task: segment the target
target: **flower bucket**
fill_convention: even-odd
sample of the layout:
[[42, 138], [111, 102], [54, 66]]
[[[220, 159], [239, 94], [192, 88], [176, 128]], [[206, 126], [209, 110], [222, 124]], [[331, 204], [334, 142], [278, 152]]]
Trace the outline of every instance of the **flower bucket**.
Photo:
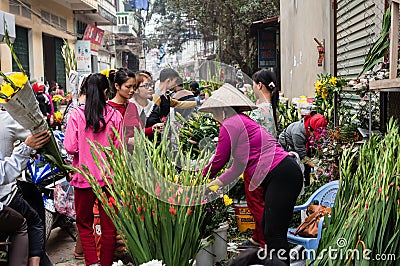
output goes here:
[[[214, 264], [214, 260], [215, 256], [213, 252], [213, 247], [211, 244], [200, 249], [196, 256], [196, 266], [213, 266]], [[205, 240], [202, 240], [202, 246], [205, 242]]]
[[219, 228], [213, 230], [214, 242], [212, 246], [213, 253], [215, 254], [214, 262], [218, 262], [226, 259], [227, 257], [227, 231], [229, 227], [229, 225], [226, 221], [225, 223], [221, 223]]
[[247, 204], [237, 204], [239, 205], [235, 205], [235, 215], [238, 228], [239, 232], [245, 232], [248, 230], [254, 230], [255, 228], [255, 221], [253, 216], [248, 208]]
[[33, 135], [37, 133], [49, 129], [46, 121], [42, 115], [37, 101], [33, 91], [28, 81], [23, 89], [19, 90], [12, 98], [5, 103], [2, 103], [3, 106], [10, 115], [20, 124], [26, 129], [30, 130]]

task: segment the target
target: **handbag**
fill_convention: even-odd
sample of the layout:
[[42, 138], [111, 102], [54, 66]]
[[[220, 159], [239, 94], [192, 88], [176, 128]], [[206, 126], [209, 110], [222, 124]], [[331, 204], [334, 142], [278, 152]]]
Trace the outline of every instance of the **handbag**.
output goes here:
[[68, 181], [65, 181], [61, 183], [56, 185], [54, 191], [54, 204], [57, 211], [58, 212], [74, 219], [76, 215], [75, 211], [74, 200], [74, 190], [73, 186], [70, 185]]
[[293, 233], [294, 235], [298, 235], [304, 237], [316, 238], [318, 233], [318, 226], [320, 219], [326, 215], [331, 213], [331, 208], [325, 206], [319, 205], [311, 205], [307, 207], [307, 216], [305, 220], [301, 223]]

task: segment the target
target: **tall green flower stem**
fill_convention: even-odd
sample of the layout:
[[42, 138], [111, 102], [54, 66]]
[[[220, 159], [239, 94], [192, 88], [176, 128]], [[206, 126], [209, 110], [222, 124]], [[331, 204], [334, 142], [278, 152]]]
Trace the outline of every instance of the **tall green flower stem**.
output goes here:
[[110, 140], [110, 147], [103, 147], [95, 143], [91, 143], [93, 157], [97, 165], [104, 175], [113, 180], [113, 184], [106, 178], [106, 187], [114, 200], [108, 199], [102, 189], [86, 167], [82, 170], [71, 168], [85, 176], [91, 185], [96, 195], [103, 204], [106, 212], [112, 219], [125, 244], [136, 266], [154, 259], [161, 260], [168, 266], [192, 265], [194, 259], [200, 248], [202, 236], [199, 230], [205, 215], [204, 207], [202, 203], [206, 202], [204, 195], [204, 186], [208, 181], [208, 177], [203, 177], [200, 171], [194, 169], [204, 169], [206, 154], [200, 154], [197, 160], [193, 162], [188, 155], [170, 148], [169, 136], [167, 127], [160, 141], [151, 141], [147, 139], [143, 132], [134, 132], [135, 144], [132, 152], [126, 147], [117, 148]]
[[[388, 122], [387, 133], [384, 137], [373, 135], [369, 141], [358, 149], [358, 153], [351, 149], [344, 151], [340, 166], [340, 185], [331, 217], [326, 219], [325, 227], [317, 253], [317, 259], [313, 265], [395, 265], [400, 259], [400, 174], [400, 137], [398, 124], [392, 119]], [[332, 259], [327, 252], [329, 248], [338, 250], [336, 260]], [[397, 261], [392, 258], [385, 260], [375, 260], [376, 255], [381, 256], [382, 254], [387, 258], [391, 256], [397, 256]]]

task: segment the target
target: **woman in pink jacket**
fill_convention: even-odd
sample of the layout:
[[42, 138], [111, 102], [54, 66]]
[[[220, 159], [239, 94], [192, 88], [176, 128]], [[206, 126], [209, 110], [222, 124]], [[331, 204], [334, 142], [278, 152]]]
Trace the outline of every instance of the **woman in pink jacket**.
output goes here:
[[[91, 153], [91, 148], [88, 141], [96, 142], [103, 146], [109, 146], [108, 136], [112, 139], [114, 143], [119, 143], [116, 136], [111, 128], [115, 128], [122, 137], [122, 115], [106, 103], [106, 92], [108, 88], [108, 81], [106, 76], [101, 74], [91, 74], [86, 81], [86, 103], [74, 109], [69, 118], [65, 134], [64, 144], [67, 152], [74, 156], [73, 162], [73, 166], [82, 169], [83, 165], [87, 166], [91, 174], [95, 176], [100, 186], [104, 187], [106, 184], [103, 178], [106, 178], [97, 167]], [[115, 244], [116, 230], [110, 218], [108, 216], [99, 202], [99, 209], [102, 233], [101, 242], [100, 261], [98, 261], [95, 244], [95, 239], [93, 233], [93, 220], [94, 222], [93, 208], [96, 197], [89, 183], [83, 176], [78, 173], [74, 173], [71, 183], [74, 187], [75, 198], [76, 220], [78, 229], [81, 239], [86, 265], [96, 266], [101, 262], [101, 266], [107, 266], [112, 265]], [[104, 192], [108, 193], [105, 188]]]

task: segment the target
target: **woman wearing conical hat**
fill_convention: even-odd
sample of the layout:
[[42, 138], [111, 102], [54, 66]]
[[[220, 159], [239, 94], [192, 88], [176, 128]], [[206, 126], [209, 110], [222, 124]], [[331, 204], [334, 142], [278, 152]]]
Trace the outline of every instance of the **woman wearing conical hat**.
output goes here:
[[[244, 172], [245, 190], [247, 203], [251, 204], [252, 194], [260, 185], [264, 190], [263, 194], [257, 193], [258, 197], [263, 197], [264, 201], [263, 227], [264, 237], [268, 252], [274, 249], [272, 258], [266, 258], [274, 261], [279, 260], [277, 256], [278, 251], [281, 259], [285, 257], [283, 262], [289, 265], [289, 248], [286, 235], [293, 212], [293, 208], [302, 187], [302, 173], [297, 163], [280, 145], [268, 131], [242, 112], [258, 108], [238, 90], [231, 85], [225, 83], [221, 88], [214, 92], [199, 109], [199, 111], [212, 113], [214, 117], [221, 125], [216, 152], [211, 161], [203, 171], [203, 175], [210, 173], [211, 178], [217, 177], [209, 185], [211, 190], [227, 185], [237, 180], [240, 175]], [[231, 156], [233, 158], [231, 166], [221, 175], [216, 177], [217, 173], [229, 162]]]

